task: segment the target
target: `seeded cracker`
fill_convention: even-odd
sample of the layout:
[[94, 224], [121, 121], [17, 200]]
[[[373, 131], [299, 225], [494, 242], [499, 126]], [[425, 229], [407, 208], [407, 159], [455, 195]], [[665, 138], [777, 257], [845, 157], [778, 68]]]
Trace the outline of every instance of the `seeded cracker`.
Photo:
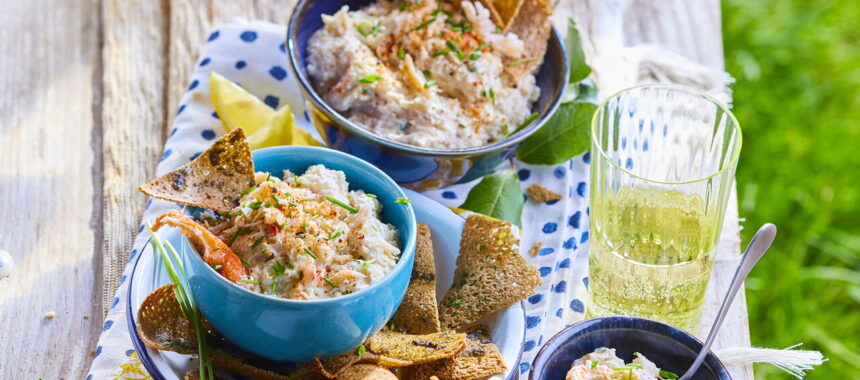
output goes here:
[[485, 327], [474, 327], [467, 330], [467, 347], [458, 355], [450, 360], [441, 360], [421, 365], [404, 368], [402, 378], [408, 380], [423, 380], [435, 376], [439, 380], [474, 380], [501, 373], [507, 369], [504, 363], [504, 359], [499, 349], [492, 341]]
[[[544, 57], [552, 26], [549, 18], [552, 13], [552, 5], [551, 0], [525, 0], [521, 9], [505, 31], [515, 33], [524, 43], [524, 48], [522, 54], [519, 58], [507, 60], [505, 71], [517, 81], [539, 67]], [[536, 59], [528, 62], [516, 63], [522, 59]]]
[[410, 282], [403, 300], [389, 323], [394, 325], [397, 331], [413, 334], [427, 334], [441, 331], [435, 290], [436, 280], [435, 261], [430, 229], [426, 224], [418, 223], [418, 229], [415, 259]]
[[535, 289], [541, 282], [537, 267], [528, 264], [519, 253], [519, 239], [513, 232], [511, 223], [478, 214], [473, 214], [468, 217], [462, 233], [459, 256], [456, 261], [456, 267], [453, 284], [440, 302], [440, 318], [443, 329], [455, 330], [474, 322], [487, 315], [507, 307], [533, 294]]
[[189, 163], [146, 184], [139, 186], [140, 191], [150, 196], [182, 204], [224, 212], [228, 212], [238, 205], [239, 196], [251, 183], [254, 172], [249, 146], [245, 141], [245, 134], [241, 128], [236, 128], [217, 140], [205, 151]]
[[137, 323], [137, 332], [143, 342], [149, 347], [160, 350], [172, 351], [184, 354], [197, 354], [197, 345], [193, 327], [187, 319], [175, 297], [173, 284], [168, 284], [160, 287], [148, 295], [142, 303], [138, 312]]
[[398, 380], [398, 378], [389, 370], [379, 366], [371, 364], [356, 364], [346, 369], [336, 377], [336, 380]]
[[552, 201], [561, 200], [563, 196], [549, 189], [538, 184], [533, 184], [526, 189], [526, 194], [535, 202], [539, 203], [543, 203]]
[[382, 330], [370, 337], [365, 344], [367, 350], [374, 354], [398, 360], [409, 361], [412, 365], [425, 363], [441, 359], [452, 358], [466, 347], [466, 335], [451, 331], [422, 335], [404, 334], [386, 330]]

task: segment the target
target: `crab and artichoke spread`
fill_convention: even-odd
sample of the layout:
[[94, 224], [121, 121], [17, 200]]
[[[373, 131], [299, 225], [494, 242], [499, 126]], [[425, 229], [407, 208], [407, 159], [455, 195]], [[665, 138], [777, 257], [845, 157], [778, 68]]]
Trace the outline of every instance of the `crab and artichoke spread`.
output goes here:
[[324, 26], [311, 37], [308, 47], [307, 70], [326, 103], [361, 127], [386, 139], [420, 147], [444, 149], [465, 149], [499, 141], [534, 118], [531, 107], [541, 94], [532, 72], [517, 78], [504, 70], [518, 64], [543, 59], [539, 57], [521, 58], [525, 44], [515, 33], [502, 33], [491, 20], [491, 13], [481, 3], [465, 1], [459, 3], [430, 0], [380, 1], [363, 9], [350, 11], [346, 5], [333, 15], [323, 15]]
[[379, 216], [382, 206], [375, 196], [359, 190], [350, 192], [343, 172], [317, 165], [309, 167], [301, 176], [285, 170], [282, 179], [260, 171], [254, 175], [254, 184], [242, 193], [238, 206], [228, 213], [210, 214], [204, 218], [210, 231], [228, 246], [244, 264], [247, 272], [238, 281], [239, 285], [258, 292], [290, 299], [324, 299], [352, 293], [379, 281], [396, 265], [401, 252], [398, 246], [398, 232], [394, 226], [381, 222]]
[[627, 364], [615, 354], [615, 349], [600, 347], [594, 351], [574, 361], [573, 365], [566, 376], [566, 380], [645, 380], [678, 379], [677, 375], [671, 372], [663, 371], [643, 355], [638, 353], [634, 353], [635, 359]]

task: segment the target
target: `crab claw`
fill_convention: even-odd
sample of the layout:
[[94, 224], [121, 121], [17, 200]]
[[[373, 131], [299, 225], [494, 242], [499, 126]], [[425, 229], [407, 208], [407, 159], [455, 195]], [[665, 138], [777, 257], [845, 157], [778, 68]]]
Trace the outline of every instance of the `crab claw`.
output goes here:
[[173, 227], [179, 228], [186, 237], [195, 245], [197, 249], [202, 251], [202, 257], [205, 262], [214, 267], [221, 265], [217, 270], [219, 274], [234, 283], [239, 282], [247, 273], [239, 257], [231, 250], [229, 246], [208, 230], [202, 225], [198, 223], [188, 216], [181, 213], [175, 210], [172, 210], [157, 217], [153, 230], [157, 230], [165, 225]]

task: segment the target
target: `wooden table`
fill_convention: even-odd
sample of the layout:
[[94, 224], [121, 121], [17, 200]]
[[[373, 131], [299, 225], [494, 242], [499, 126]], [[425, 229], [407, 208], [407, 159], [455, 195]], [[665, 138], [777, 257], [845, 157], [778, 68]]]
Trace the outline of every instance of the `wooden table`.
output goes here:
[[[106, 311], [126, 260], [145, 200], [134, 187], [152, 177], [167, 132], [207, 31], [212, 25], [237, 18], [269, 20], [284, 23], [294, 0], [159, 0], [27, 0], [1, 0], [0, 5], [0, 79], [0, 213], [0, 248], [10, 252], [17, 264], [12, 276], [0, 281], [0, 379], [81, 379], [86, 375]], [[648, 42], [659, 43], [695, 61], [723, 68], [719, 7], [717, 0], [679, 1], [633, 1], [624, 14], [627, 43]], [[736, 200], [733, 196], [708, 299], [704, 324], [708, 326], [734, 267], [738, 250]], [[745, 300], [738, 299], [717, 346], [749, 345]], [[594, 0], [577, 2], [578, 18], [586, 18]], [[751, 367], [731, 369], [736, 380], [752, 378]]]

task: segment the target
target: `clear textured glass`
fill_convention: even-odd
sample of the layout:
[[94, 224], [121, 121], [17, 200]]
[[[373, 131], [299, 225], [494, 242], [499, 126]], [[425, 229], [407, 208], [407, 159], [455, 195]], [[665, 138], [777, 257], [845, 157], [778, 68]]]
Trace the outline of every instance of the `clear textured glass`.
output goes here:
[[589, 284], [591, 299], [588, 316], [619, 315], [638, 316], [662, 321], [693, 332], [698, 323], [741, 147], [741, 135], [738, 123], [727, 107], [707, 95], [682, 87], [659, 85], [644, 85], [623, 91], [610, 97], [597, 110], [592, 122], [592, 146], [589, 263]]

